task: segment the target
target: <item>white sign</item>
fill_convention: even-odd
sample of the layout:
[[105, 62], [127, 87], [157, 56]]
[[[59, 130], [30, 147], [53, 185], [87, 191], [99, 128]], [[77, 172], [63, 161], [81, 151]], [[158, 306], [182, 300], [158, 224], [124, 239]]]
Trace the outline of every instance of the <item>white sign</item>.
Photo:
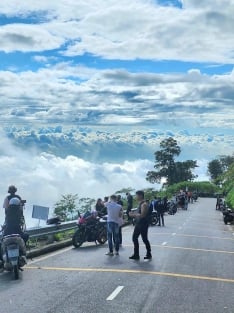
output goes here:
[[49, 213], [49, 209], [50, 208], [36, 205], [33, 205], [32, 218], [38, 219], [41, 220], [45, 220], [45, 222], [48, 218]]

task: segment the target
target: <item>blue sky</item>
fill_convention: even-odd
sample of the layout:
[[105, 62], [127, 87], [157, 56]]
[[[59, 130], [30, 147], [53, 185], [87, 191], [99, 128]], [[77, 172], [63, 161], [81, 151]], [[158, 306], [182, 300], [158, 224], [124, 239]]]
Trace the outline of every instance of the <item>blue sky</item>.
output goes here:
[[[66, 0], [43, 0], [39, 1], [1, 0], [0, 11], [0, 92], [1, 99], [0, 114], [2, 141], [12, 147], [12, 155], [4, 150], [0, 159], [3, 163], [10, 159], [14, 165], [14, 147], [24, 160], [29, 158], [28, 171], [31, 165], [39, 161], [40, 165], [35, 174], [50, 184], [55, 174], [51, 173], [49, 178], [45, 173], [45, 159], [56, 172], [55, 159], [61, 166], [61, 172], [69, 171], [70, 155], [79, 160], [79, 167], [88, 167], [93, 169], [89, 180], [96, 182], [99, 171], [118, 172], [112, 165], [120, 166], [123, 170], [119, 183], [112, 188], [120, 189], [127, 168], [132, 170], [127, 174], [133, 177], [138, 187], [145, 182], [144, 177], [136, 178], [140, 166], [146, 172], [152, 165], [154, 152], [158, 147], [161, 140], [171, 135], [177, 139], [183, 150], [182, 158], [197, 159], [200, 163], [199, 173], [202, 178], [206, 177], [206, 165], [209, 160], [220, 154], [232, 154], [234, 149], [234, 73], [233, 69], [234, 59], [233, 45], [234, 5], [232, 0], [187, 0], [175, 1], [131, 0], [127, 1], [123, 0], [69, 0], [69, 6]], [[19, 174], [25, 180], [26, 165]], [[9, 182], [14, 179], [14, 172], [9, 177]], [[75, 162], [71, 162], [72, 174]], [[98, 163], [103, 168], [95, 169]], [[62, 187], [57, 186], [60, 193]]]

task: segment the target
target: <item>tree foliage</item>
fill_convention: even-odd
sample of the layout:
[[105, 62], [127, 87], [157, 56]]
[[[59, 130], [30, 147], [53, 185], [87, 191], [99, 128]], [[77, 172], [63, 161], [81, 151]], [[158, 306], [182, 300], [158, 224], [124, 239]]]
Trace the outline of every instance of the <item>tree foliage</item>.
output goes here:
[[197, 177], [193, 174], [192, 170], [197, 167], [197, 162], [192, 160], [188, 160], [183, 162], [175, 161], [175, 158], [179, 156], [181, 152], [181, 148], [178, 146], [177, 142], [174, 138], [170, 137], [160, 142], [160, 150], [155, 152], [155, 166], [154, 164], [155, 171], [148, 171], [146, 178], [149, 182], [154, 183], [160, 183], [163, 178], [166, 179], [166, 184], [169, 186], [176, 183], [183, 181], [192, 181]]
[[217, 158], [213, 160], [208, 163], [208, 173], [211, 179], [214, 183], [218, 184], [220, 183], [222, 179], [222, 175], [226, 173], [234, 162], [234, 155], [232, 156], [220, 156]]
[[81, 214], [91, 209], [95, 202], [95, 200], [89, 197], [79, 198], [77, 194], [65, 194], [67, 195], [62, 195], [62, 198], [55, 204], [54, 209], [54, 214], [60, 216], [66, 220], [66, 221], [76, 219], [78, 216], [78, 212], [79, 210]]
[[229, 168], [223, 176], [223, 182], [222, 180], [224, 192], [226, 193], [226, 201], [229, 207], [233, 209], [234, 210], [234, 173], [234, 161], [229, 167]]
[[65, 195], [62, 195], [62, 198], [55, 204], [54, 209], [54, 213], [57, 215], [62, 217], [66, 220], [68, 220], [73, 219], [76, 212], [76, 204], [78, 199], [78, 195], [76, 194], [69, 194]]

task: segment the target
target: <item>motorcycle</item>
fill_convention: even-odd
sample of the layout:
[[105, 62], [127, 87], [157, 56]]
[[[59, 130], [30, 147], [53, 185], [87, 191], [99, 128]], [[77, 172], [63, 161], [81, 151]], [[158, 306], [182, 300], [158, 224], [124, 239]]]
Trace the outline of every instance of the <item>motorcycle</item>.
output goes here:
[[72, 243], [74, 247], [78, 248], [79, 247], [85, 242], [95, 242], [97, 245], [97, 242], [102, 245], [106, 243], [107, 239], [107, 223], [105, 219], [104, 218], [100, 218], [96, 216], [89, 212], [86, 212], [83, 216], [78, 212], [79, 216], [78, 223], [78, 228], [74, 234], [72, 239]]
[[169, 201], [167, 204], [167, 211], [169, 215], [175, 215], [177, 212], [177, 203], [173, 201]]
[[1, 265], [1, 271], [6, 271], [11, 272], [13, 273], [16, 280], [19, 279], [19, 271], [23, 271], [22, 268], [27, 262], [26, 261], [26, 249], [25, 244], [23, 240], [19, 234], [13, 234], [11, 235], [3, 236], [1, 246], [2, 257], [2, 261], [0, 261]]
[[223, 216], [224, 224], [227, 225], [228, 223], [232, 224], [230, 223], [234, 223], [234, 213], [231, 209], [227, 209], [227, 210], [223, 212]]

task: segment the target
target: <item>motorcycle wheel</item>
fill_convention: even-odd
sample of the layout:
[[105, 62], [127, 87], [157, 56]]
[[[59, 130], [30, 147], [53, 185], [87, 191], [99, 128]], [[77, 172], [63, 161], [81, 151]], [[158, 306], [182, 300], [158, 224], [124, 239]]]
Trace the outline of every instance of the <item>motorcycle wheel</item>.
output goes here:
[[18, 280], [19, 278], [19, 270], [18, 265], [14, 265], [13, 270], [15, 280]]
[[157, 216], [156, 215], [152, 215], [151, 220], [151, 225], [154, 226], [159, 222], [159, 220]]
[[98, 235], [98, 238], [97, 239], [98, 243], [102, 245], [106, 243], [107, 239], [107, 235], [106, 230], [101, 231]]
[[224, 224], [227, 225], [228, 223], [228, 217], [227, 219], [225, 215], [224, 220]]
[[78, 231], [73, 235], [72, 242], [72, 243], [75, 248], [79, 248], [83, 243], [84, 242], [83, 235], [80, 231]]

